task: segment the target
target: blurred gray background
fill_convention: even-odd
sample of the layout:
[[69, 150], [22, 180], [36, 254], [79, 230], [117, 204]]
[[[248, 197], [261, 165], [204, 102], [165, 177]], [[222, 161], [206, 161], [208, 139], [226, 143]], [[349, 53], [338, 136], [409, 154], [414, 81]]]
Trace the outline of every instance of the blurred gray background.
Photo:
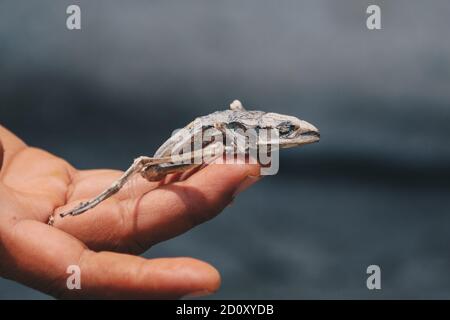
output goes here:
[[[265, 179], [242, 195], [218, 217], [182, 236], [152, 248], [145, 257], [191, 256], [209, 261], [222, 272], [223, 288], [212, 298], [450, 298], [450, 147], [450, 2], [409, 0], [379, 1], [344, 0], [150, 1], [97, 0], [93, 1], [31, 1], [1, 0], [0, 5], [0, 123], [33, 145], [44, 148], [67, 159], [80, 168], [104, 167], [125, 169], [136, 155], [151, 155], [174, 129], [185, 125], [195, 117], [225, 108], [235, 98], [241, 99], [246, 107], [295, 115], [314, 123], [322, 130], [321, 143], [287, 151], [281, 154], [279, 175]], [[0, 278], [0, 298], [50, 298], [41, 293]], [[376, 263], [382, 268], [382, 291], [373, 292], [366, 289], [366, 267]], [[366, 27], [366, 9], [369, 4], [379, 4], [382, 11], [382, 31], [369, 31]], [[82, 11], [82, 31], [66, 30], [66, 9], [69, 4], [79, 4]]]

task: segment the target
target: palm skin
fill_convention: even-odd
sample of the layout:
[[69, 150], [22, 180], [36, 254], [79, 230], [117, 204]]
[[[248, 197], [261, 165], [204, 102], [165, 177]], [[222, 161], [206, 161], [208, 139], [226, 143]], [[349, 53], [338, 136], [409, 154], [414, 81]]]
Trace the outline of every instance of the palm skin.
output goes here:
[[[144, 194], [129, 208], [131, 202], [126, 193], [121, 192], [80, 216], [61, 218], [56, 214], [54, 226], [47, 225], [49, 215], [62, 211], [94, 196], [102, 191], [121, 175], [121, 170], [77, 170], [64, 160], [40, 149], [30, 147], [0, 125], [0, 167], [0, 276], [14, 280], [59, 298], [178, 298], [188, 295], [201, 295], [215, 292], [220, 284], [220, 276], [216, 269], [204, 262], [191, 258], [172, 258], [146, 259], [135, 255], [143, 252], [156, 243], [176, 236], [213, 217], [229, 204], [235, 195], [256, 181], [259, 174], [259, 167], [255, 165], [224, 165], [214, 164], [190, 175], [168, 177], [170, 184], [154, 183], [151, 191]], [[69, 265], [79, 265], [81, 272], [81, 290], [69, 290], [66, 285]]]

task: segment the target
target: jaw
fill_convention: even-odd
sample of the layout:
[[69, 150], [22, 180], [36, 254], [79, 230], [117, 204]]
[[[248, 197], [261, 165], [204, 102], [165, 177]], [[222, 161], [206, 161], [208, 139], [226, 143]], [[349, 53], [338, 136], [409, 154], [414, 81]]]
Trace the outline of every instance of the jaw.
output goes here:
[[279, 144], [280, 148], [283, 149], [291, 148], [301, 146], [303, 145], [315, 143], [320, 141], [320, 135], [317, 131], [312, 133], [302, 134], [299, 136], [294, 138], [286, 139], [280, 139]]

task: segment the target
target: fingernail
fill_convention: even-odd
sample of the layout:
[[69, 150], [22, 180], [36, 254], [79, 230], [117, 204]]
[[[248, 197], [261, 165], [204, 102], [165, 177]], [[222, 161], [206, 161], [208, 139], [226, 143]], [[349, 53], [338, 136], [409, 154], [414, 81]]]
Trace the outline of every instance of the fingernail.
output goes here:
[[188, 294], [182, 297], [185, 298], [193, 298], [205, 296], [212, 294], [213, 293], [207, 290], [199, 290], [201, 291], [196, 291]]
[[243, 180], [243, 181], [235, 191], [233, 195], [233, 198], [239, 194], [240, 193], [244, 191], [257, 182], [263, 177], [261, 176], [247, 176], [247, 178]]

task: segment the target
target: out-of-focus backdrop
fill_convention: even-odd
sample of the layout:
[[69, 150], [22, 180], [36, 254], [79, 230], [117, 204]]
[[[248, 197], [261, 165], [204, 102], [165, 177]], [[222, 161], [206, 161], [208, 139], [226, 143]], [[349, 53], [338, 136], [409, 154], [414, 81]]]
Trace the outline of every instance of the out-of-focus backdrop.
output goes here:
[[[28, 142], [64, 157], [80, 168], [109, 167], [124, 170], [135, 156], [152, 154], [174, 129], [185, 125], [195, 117], [225, 108], [234, 99], [239, 98], [247, 107], [295, 115], [314, 123], [322, 130], [321, 143], [280, 153], [280, 174], [265, 179], [242, 195], [217, 218], [173, 240], [158, 245], [147, 252], [146, 257], [191, 256], [209, 261], [222, 272], [223, 288], [212, 298], [450, 298], [450, 37], [450, 2], [446, 0], [363, 1], [359, 0], [136, 1], [103, 0], [89, 1], [46, 0], [34, 1], [1, 0], [0, 5], [0, 122]], [[0, 298], [49, 298], [41, 293], [0, 278]], [[382, 272], [382, 291], [369, 291], [366, 287], [366, 267], [372, 264], [380, 265]], [[82, 12], [82, 31], [66, 30], [66, 7], [78, 3]], [[370, 31], [366, 28], [366, 9], [370, 3], [381, 6], [382, 30]]]

